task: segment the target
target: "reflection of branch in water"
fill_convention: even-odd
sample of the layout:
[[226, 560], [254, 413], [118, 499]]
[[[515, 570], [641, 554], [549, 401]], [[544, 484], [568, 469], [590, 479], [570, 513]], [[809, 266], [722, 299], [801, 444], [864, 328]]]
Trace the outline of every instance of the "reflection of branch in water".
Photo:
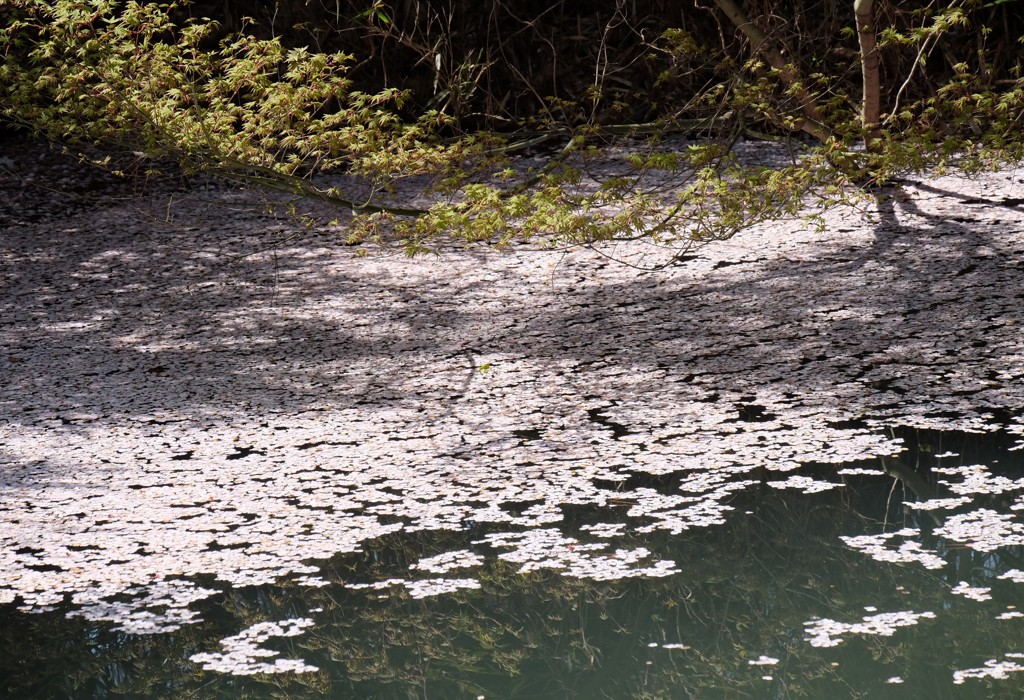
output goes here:
[[[930, 484], [917, 472], [897, 457], [883, 456], [880, 459], [883, 470], [889, 475], [900, 482], [907, 488], [922, 502], [936, 497], [936, 488]], [[941, 525], [942, 521], [932, 511], [923, 511], [933, 520], [936, 525]]]

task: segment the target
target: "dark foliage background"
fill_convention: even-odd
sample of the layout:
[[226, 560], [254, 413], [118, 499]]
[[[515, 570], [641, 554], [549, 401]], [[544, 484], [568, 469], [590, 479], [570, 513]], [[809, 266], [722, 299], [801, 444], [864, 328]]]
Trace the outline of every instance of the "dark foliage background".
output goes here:
[[[351, 53], [355, 57], [351, 74], [358, 88], [370, 92], [389, 86], [410, 90], [418, 109], [437, 108], [457, 117], [465, 129], [521, 127], [524, 123], [602, 124], [647, 122], [685, 109], [687, 118], [700, 116], [702, 105], [692, 104], [693, 98], [711, 85], [729, 81], [750, 56], [751, 46], [712, 2], [670, 2], [666, 0], [444, 1], [296, 0], [269, 3], [258, 0], [196, 1], [183, 11], [219, 20], [226, 32], [243, 30], [282, 38], [288, 45]], [[954, 3], [968, 11], [971, 25], [953, 27], [923, 53], [923, 62], [903, 92], [905, 100], [927, 96], [954, 74], [954, 65], [965, 64], [992, 87], [1012, 80], [1020, 66], [1018, 38], [1024, 34], [1024, 19], [1016, 2], [912, 3], [887, 0], [876, 3], [877, 25], [905, 33], [928, 23], [933, 14]], [[853, 32], [853, 3], [753, 0], [742, 4], [744, 10], [807, 76], [818, 74], [839, 78], [836, 89], [856, 101], [860, 88], [857, 38]], [[882, 51], [883, 106], [891, 101], [918, 59], [916, 48], [891, 42]], [[681, 29], [693, 43], [686, 51], [662, 36], [669, 29]]]

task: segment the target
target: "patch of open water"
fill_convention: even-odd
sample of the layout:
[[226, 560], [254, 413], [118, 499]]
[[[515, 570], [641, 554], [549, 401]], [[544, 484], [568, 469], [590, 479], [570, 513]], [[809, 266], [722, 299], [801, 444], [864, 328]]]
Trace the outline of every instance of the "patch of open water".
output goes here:
[[[183, 197], [19, 224], [2, 230], [0, 489], [0, 690], [14, 697], [623, 697], [964, 697], [1020, 695], [1024, 630], [1016, 606], [1024, 576], [1024, 477], [1019, 456], [1024, 342], [1020, 335], [1024, 212], [1000, 204], [1016, 191], [1017, 173], [1005, 172], [970, 181], [948, 177], [864, 211], [830, 213], [832, 230], [818, 233], [796, 223], [760, 227], [660, 275], [646, 275], [581, 252], [447, 253], [432, 261], [348, 256], [328, 230], [266, 246], [271, 219]], [[620, 246], [617, 255], [650, 254]]]

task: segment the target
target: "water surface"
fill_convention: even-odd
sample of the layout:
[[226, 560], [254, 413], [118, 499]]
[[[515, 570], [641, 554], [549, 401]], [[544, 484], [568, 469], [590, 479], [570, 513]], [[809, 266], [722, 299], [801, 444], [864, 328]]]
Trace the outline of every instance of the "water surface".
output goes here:
[[[0, 694], [12, 697], [666, 698], [691, 697], [1018, 697], [1024, 663], [1018, 590], [1024, 582], [1020, 408], [1024, 406], [1021, 269], [1024, 215], [1008, 202], [1019, 181], [1012, 170], [971, 181], [947, 177], [832, 216], [825, 232], [794, 222], [758, 228], [655, 276], [585, 251], [450, 252], [428, 262], [386, 256], [354, 259], [333, 230], [300, 233], [269, 217], [178, 195], [17, 221], [1, 230], [0, 266]], [[635, 261], [665, 252], [637, 245], [603, 251]]]

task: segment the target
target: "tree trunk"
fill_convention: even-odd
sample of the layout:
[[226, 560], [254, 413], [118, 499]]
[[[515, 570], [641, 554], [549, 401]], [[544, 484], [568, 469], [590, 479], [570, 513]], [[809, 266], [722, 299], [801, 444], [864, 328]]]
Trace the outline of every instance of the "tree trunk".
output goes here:
[[881, 104], [880, 99], [879, 55], [877, 49], [873, 17], [873, 0], [854, 0], [854, 10], [861, 55], [862, 79], [863, 87], [861, 111], [861, 118], [865, 139], [865, 146], [868, 151], [875, 151], [879, 149]]

